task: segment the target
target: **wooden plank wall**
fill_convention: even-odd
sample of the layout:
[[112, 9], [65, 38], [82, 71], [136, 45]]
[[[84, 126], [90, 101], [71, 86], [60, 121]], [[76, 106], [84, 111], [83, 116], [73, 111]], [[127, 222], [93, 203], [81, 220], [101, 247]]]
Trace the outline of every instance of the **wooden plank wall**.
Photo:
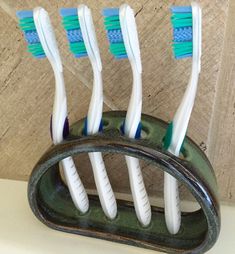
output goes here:
[[[27, 180], [31, 170], [38, 159], [51, 143], [49, 133], [49, 121], [53, 102], [54, 80], [52, 71], [47, 60], [35, 60], [26, 51], [26, 45], [23, 37], [17, 26], [15, 11], [22, 9], [31, 9], [38, 5], [43, 6], [50, 14], [63, 60], [66, 85], [68, 97], [70, 123], [86, 115], [92, 88], [92, 73], [88, 59], [74, 59], [68, 50], [65, 34], [61, 26], [61, 21], [58, 13], [59, 7], [67, 7], [76, 6], [77, 1], [55, 1], [30, 0], [24, 1], [0, 0], [0, 118], [0, 178], [6, 178]], [[234, 92], [235, 68], [235, 4], [233, 0], [214, 0], [212, 5], [211, 0], [200, 0], [203, 10], [203, 47], [202, 70], [196, 103], [191, 119], [188, 133], [209, 156], [215, 168], [220, 188], [221, 197], [224, 201], [235, 202], [235, 136], [233, 131], [235, 123], [235, 99]], [[164, 1], [142, 0], [136, 1], [127, 1], [135, 10], [141, 48], [143, 65], [143, 112], [170, 121], [183, 95], [191, 68], [190, 59], [175, 61], [172, 56], [171, 43], [172, 37], [171, 32], [169, 6], [173, 4], [178, 5], [187, 5], [188, 1], [174, 0]], [[127, 109], [131, 86], [131, 71], [128, 61], [114, 61], [108, 50], [108, 45], [103, 27], [101, 12], [103, 7], [112, 6], [118, 6], [125, 1], [89, 0], [85, 2], [92, 10], [102, 57], [105, 101], [104, 110]], [[125, 164], [122, 156], [112, 155], [105, 155], [106, 165], [115, 190], [125, 192], [129, 190]], [[150, 169], [144, 174], [146, 185], [150, 195], [162, 194], [162, 172], [155, 173]], [[87, 188], [91, 186], [94, 182], [87, 156], [76, 158], [80, 174]]]

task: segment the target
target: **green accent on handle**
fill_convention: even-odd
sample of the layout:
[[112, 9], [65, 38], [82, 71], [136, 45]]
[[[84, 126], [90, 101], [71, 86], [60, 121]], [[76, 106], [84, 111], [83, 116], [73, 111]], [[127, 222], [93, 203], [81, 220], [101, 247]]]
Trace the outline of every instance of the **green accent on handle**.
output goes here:
[[168, 126], [165, 137], [164, 138], [164, 149], [166, 149], [166, 151], [169, 147], [171, 143], [173, 131], [173, 122], [171, 122]]
[[182, 143], [180, 150], [180, 151], [183, 155], [185, 152], [185, 148], [184, 147], [186, 136], [185, 137]]
[[[173, 122], [170, 122], [167, 129], [166, 134], [164, 138], [164, 149], [168, 150], [169, 146], [170, 147], [172, 139], [173, 131]], [[181, 146], [180, 151], [181, 152], [183, 153], [185, 149], [184, 150], [185, 137], [184, 139]]]

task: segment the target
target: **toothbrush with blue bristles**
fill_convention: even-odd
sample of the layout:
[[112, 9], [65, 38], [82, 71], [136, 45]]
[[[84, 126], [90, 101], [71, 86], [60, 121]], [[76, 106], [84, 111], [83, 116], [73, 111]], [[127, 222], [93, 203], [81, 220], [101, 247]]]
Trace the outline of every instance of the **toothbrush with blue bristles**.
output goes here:
[[[65, 28], [70, 49], [76, 58], [84, 57], [88, 57], [91, 63], [93, 71], [93, 88], [91, 100], [85, 126], [85, 134], [88, 135], [96, 134], [99, 130], [102, 119], [103, 101], [103, 92], [102, 77], [101, 73], [102, 69], [102, 65], [97, 41], [90, 9], [85, 5], [79, 5], [78, 8], [65, 8], [61, 9], [60, 13], [62, 17], [62, 21], [64, 28]], [[94, 153], [89, 153], [89, 157], [91, 162], [95, 181], [98, 193], [102, 208], [106, 216], [111, 219], [115, 219], [117, 212], [117, 206], [115, 197], [111, 186], [109, 180], [103, 160], [102, 155], [99, 151]]]
[[[64, 83], [62, 62], [61, 61], [60, 56], [55, 37], [48, 13], [42, 7], [37, 7], [32, 10], [34, 11], [28, 10], [18, 11], [17, 16], [19, 19], [19, 26], [23, 31], [26, 41], [28, 44], [28, 51], [36, 58], [48, 58], [54, 72], [55, 80], [55, 93], [53, 111], [51, 119], [51, 134], [54, 145], [62, 142], [64, 138], [68, 135], [69, 129], [67, 114], [67, 102]], [[87, 194], [78, 174], [72, 157], [69, 157], [62, 160], [61, 162], [68, 187], [75, 207], [83, 213], [88, 211], [89, 206]]]
[[[176, 156], [179, 156], [181, 151], [193, 107], [196, 95], [197, 88], [200, 70], [201, 70], [201, 9], [198, 3], [192, 1], [191, 6], [175, 6], [171, 7], [172, 16], [171, 20], [173, 27], [173, 49], [175, 58], [180, 59], [188, 57], [192, 57], [192, 70], [188, 85], [180, 105], [172, 121], [169, 126], [165, 137], [164, 146], [168, 151]], [[166, 172], [164, 175], [164, 190], [165, 216], [166, 224], [168, 229], [171, 234], [175, 234], [179, 231], [181, 223], [181, 216], [178, 183], [176, 179]]]
[[[125, 120], [123, 127], [123, 131], [125, 135], [131, 138], [138, 138], [140, 135], [141, 126], [142, 94], [142, 68], [139, 45], [136, 23], [133, 10], [126, 4], [122, 4], [119, 9], [115, 8], [103, 9], [104, 22], [107, 32], [107, 36], [110, 43], [110, 50], [116, 59], [128, 58], [133, 72], [133, 84], [131, 96]], [[128, 169], [131, 190], [133, 198], [136, 214], [138, 219], [143, 226], [149, 225], [151, 218], [151, 209], [147, 193], [145, 187], [141, 170], [139, 160], [133, 157], [125, 156]]]

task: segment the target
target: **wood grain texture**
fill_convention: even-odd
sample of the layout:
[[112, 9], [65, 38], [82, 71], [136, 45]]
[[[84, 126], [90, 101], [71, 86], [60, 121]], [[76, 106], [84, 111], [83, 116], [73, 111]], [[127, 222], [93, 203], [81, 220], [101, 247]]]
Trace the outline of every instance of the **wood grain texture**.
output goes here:
[[226, 26], [226, 32], [223, 50], [223, 57], [221, 63], [220, 73], [216, 89], [217, 91], [214, 106], [214, 112], [211, 124], [211, 128], [209, 138], [210, 145], [209, 150], [209, 155], [217, 172], [219, 187], [220, 185], [221, 198], [228, 201], [235, 201], [235, 130], [235, 58], [235, 7], [235, 1], [230, 1], [227, 25]]
[[[16, 179], [27, 179], [33, 166], [41, 155], [51, 143], [49, 135], [49, 120], [53, 103], [54, 83], [53, 73], [47, 60], [34, 60], [26, 51], [26, 46], [22, 35], [17, 26], [15, 11], [22, 9], [31, 9], [39, 4], [50, 13], [64, 64], [66, 87], [68, 94], [69, 115], [70, 123], [86, 115], [90, 98], [92, 86], [92, 73], [88, 59], [75, 59], [68, 50], [66, 38], [58, 12], [59, 8], [76, 6], [76, 1], [54, 0], [48, 1], [30, 0], [24, 1], [0, 0], [0, 9], [1, 21], [0, 28], [0, 122], [0, 177]], [[235, 161], [232, 156], [232, 152], [235, 146], [230, 138], [234, 116], [228, 113], [232, 110], [233, 94], [229, 92], [233, 84], [233, 65], [235, 61], [235, 57], [226, 47], [233, 49], [232, 44], [224, 44], [224, 40], [232, 39], [230, 32], [234, 10], [232, 0], [220, 0], [211, 1], [204, 0], [200, 2], [203, 9], [203, 46], [202, 69], [197, 97], [189, 128], [188, 133], [206, 152], [209, 148], [209, 154], [215, 166], [216, 173], [220, 178], [221, 197], [225, 200], [235, 200], [235, 188], [232, 182], [235, 178], [232, 174]], [[172, 56], [171, 44], [172, 40], [169, 9], [170, 5], [185, 5], [189, 1], [177, 0], [163, 1], [143, 0], [137, 1], [131, 0], [127, 1], [135, 10], [141, 48], [143, 67], [143, 112], [163, 119], [167, 121], [171, 120], [180, 102], [188, 81], [191, 65], [190, 59], [175, 61]], [[108, 44], [103, 26], [101, 12], [102, 8], [110, 6], [119, 6], [123, 1], [89, 0], [85, 2], [92, 10], [102, 57], [105, 103], [104, 110], [116, 109], [125, 110], [128, 105], [132, 81], [132, 75], [128, 61], [114, 61], [108, 50]], [[124, 159], [115, 155], [105, 155], [106, 165], [115, 190], [129, 191], [127, 176], [120, 182], [126, 167]], [[150, 193], [162, 194], [162, 173], [151, 173], [147, 171], [149, 175], [144, 175], [146, 185]], [[77, 163], [82, 176], [87, 186], [94, 184], [88, 159], [85, 155], [77, 158]], [[231, 103], [219, 102], [228, 97]], [[230, 155], [226, 156], [222, 153], [229, 151]], [[222, 119], [227, 120], [222, 124], [218, 124]], [[231, 128], [225, 135], [222, 131]], [[227, 92], [222, 92], [227, 84]], [[226, 83], [229, 74], [230, 82]]]

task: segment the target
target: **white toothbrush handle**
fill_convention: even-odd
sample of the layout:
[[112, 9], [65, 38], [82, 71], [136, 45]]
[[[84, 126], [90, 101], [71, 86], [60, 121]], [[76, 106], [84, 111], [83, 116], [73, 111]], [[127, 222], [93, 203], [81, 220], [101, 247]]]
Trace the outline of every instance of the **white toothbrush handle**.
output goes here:
[[89, 202], [88, 197], [82, 182], [78, 174], [73, 160], [72, 157], [67, 157], [61, 161], [65, 177], [73, 202], [77, 209], [81, 211], [83, 213], [87, 212], [89, 207]]
[[[91, 162], [92, 167], [96, 186], [102, 208], [106, 216], [111, 219], [115, 218], [117, 214], [117, 205], [116, 201], [106, 170], [102, 155], [99, 151], [94, 153], [89, 153], [89, 157]], [[103, 102], [102, 79], [101, 72], [98, 67], [95, 60], [96, 58], [91, 55], [90, 59], [92, 64], [93, 71], [94, 77], [94, 81], [92, 95], [89, 107], [87, 121], [88, 121], [87, 128], [87, 134], [92, 135], [98, 133], [102, 117]]]
[[[67, 116], [67, 102], [63, 77], [63, 73], [57, 70], [55, 65], [53, 68], [54, 70], [56, 82], [56, 87], [54, 103], [53, 109], [52, 124], [52, 133], [54, 145], [60, 143], [63, 141], [63, 132], [64, 128], [65, 120]], [[76, 167], [72, 158], [73, 157], [69, 157], [62, 160], [61, 162], [69, 191], [74, 204], [77, 209], [84, 213], [88, 211], [89, 205], [88, 197], [80, 178], [77, 172]]]
[[167, 173], [164, 173], [164, 192], [165, 212], [165, 219], [167, 226], [168, 229], [171, 234], [175, 234], [179, 231], [181, 223], [181, 214], [180, 203], [178, 186], [178, 182], [174, 177]]
[[93, 153], [89, 153], [89, 156], [91, 163], [93, 171], [95, 182], [97, 189], [102, 208], [105, 214], [108, 218], [113, 219], [116, 217], [117, 211], [117, 206], [115, 197], [110, 183], [109, 180], [101, 153], [99, 152], [95, 152]]
[[[131, 190], [133, 198], [134, 205], [136, 213], [138, 219], [142, 225], [146, 226], [150, 223], [151, 219], [151, 208], [147, 193], [145, 187], [140, 166], [138, 159], [129, 156], [125, 156], [129, 174], [129, 178]], [[142, 98], [142, 88], [141, 75], [138, 71], [134, 64], [132, 65], [133, 75], [133, 85], [131, 97], [129, 104], [125, 121], [125, 135], [131, 138], [135, 138], [138, 127], [141, 120]]]
[[[44, 9], [40, 7], [36, 7], [33, 12], [33, 15], [36, 29], [43, 49], [53, 69], [55, 77], [55, 93], [53, 109], [52, 122], [52, 139], [54, 144], [58, 144], [62, 142], [64, 137], [63, 133], [65, 121], [67, 117], [67, 101], [64, 82], [63, 72], [63, 68], [55, 36], [50, 20], [48, 13]], [[89, 207], [88, 198], [86, 192], [77, 172], [72, 158], [69, 157], [61, 161], [63, 167], [64, 173], [69, 190], [73, 201], [75, 206], [82, 212], [87, 212]]]
[[135, 209], [138, 220], [142, 223], [142, 225], [146, 226], [150, 223], [151, 219], [151, 209], [147, 193], [145, 187], [141, 170], [138, 159], [133, 157], [127, 156], [125, 156], [129, 174], [130, 185], [133, 198], [134, 204]]
[[[92, 66], [94, 78], [93, 81], [93, 86], [92, 95], [89, 107], [87, 119], [87, 134], [92, 135], [98, 133], [100, 125], [102, 119], [103, 101], [103, 88], [101, 70], [102, 72], [102, 65], [97, 41], [94, 26], [90, 9], [84, 5], [79, 5], [78, 10], [78, 16], [81, 30], [84, 42], [87, 52], [90, 61]], [[94, 153], [89, 153], [89, 157], [91, 162], [92, 167], [96, 186], [102, 208], [106, 216], [111, 219], [115, 219], [117, 212], [117, 206], [115, 197], [111, 186], [109, 180], [101, 153], [99, 151]]]
[[[198, 83], [199, 74], [201, 69], [201, 8], [197, 2], [192, 2], [191, 5], [192, 5], [193, 35], [193, 49], [192, 70], [190, 78], [189, 83], [185, 92], [181, 103], [177, 110], [173, 120], [173, 130], [171, 145], [167, 150], [176, 156], [179, 156], [181, 147], [186, 134], [187, 129], [192, 110], [195, 100]], [[175, 234], [179, 231], [181, 222], [181, 216], [179, 195], [178, 184], [177, 180], [169, 174], [165, 173], [164, 176], [164, 188], [165, 210], [165, 216], [167, 227], [170, 233]]]

